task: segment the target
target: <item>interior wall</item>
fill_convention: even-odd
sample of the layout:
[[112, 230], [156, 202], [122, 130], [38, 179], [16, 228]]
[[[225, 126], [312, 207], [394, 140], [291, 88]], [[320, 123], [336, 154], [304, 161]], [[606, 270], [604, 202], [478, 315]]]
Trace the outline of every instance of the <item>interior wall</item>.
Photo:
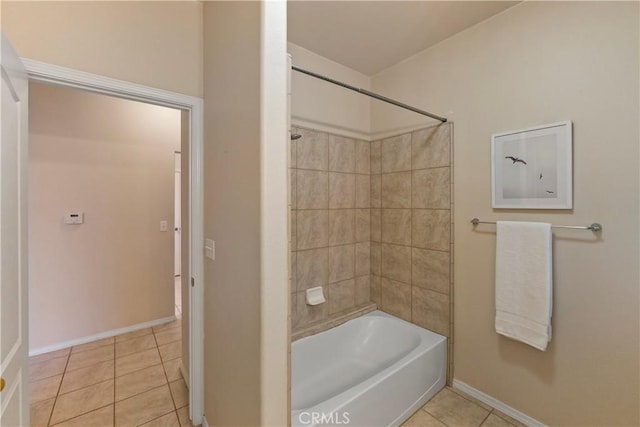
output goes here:
[[[160, 220], [173, 224], [173, 153], [180, 145], [180, 111], [67, 88], [31, 83], [30, 88], [30, 172], [29, 212], [30, 246], [30, 351], [95, 334], [173, 315], [173, 231], [160, 232]], [[63, 214], [75, 211], [84, 211], [84, 225], [64, 225]]]
[[[373, 77], [372, 89], [449, 118], [455, 123], [455, 365], [454, 377], [549, 425], [639, 425], [639, 247], [639, 129], [639, 44], [638, 3], [632, 2], [523, 2]], [[468, 223], [473, 216], [485, 220], [526, 220], [579, 225], [601, 222], [605, 229], [599, 236], [586, 231], [554, 230], [554, 295], [553, 338], [545, 353], [494, 333], [494, 300], [495, 230], [491, 225], [475, 229]], [[574, 209], [566, 211], [498, 210], [491, 209], [491, 186], [490, 134], [563, 120], [573, 121]], [[415, 116], [375, 103], [371, 112], [374, 133], [421, 124]]]
[[[292, 70], [292, 89], [291, 100], [292, 122], [295, 125], [361, 139], [368, 139], [370, 131], [370, 99], [362, 95], [300, 73]], [[294, 44], [288, 42], [288, 52], [292, 55], [292, 64], [364, 89], [370, 89], [370, 77]]]
[[1, 23], [2, 30], [11, 42], [20, 56], [53, 64], [202, 98], [202, 2], [194, 1], [30, 1], [2, 1], [0, 6], [2, 10]]
[[216, 241], [216, 261], [205, 258], [205, 306], [204, 311], [205, 333], [205, 415], [210, 425], [259, 425], [261, 421], [261, 346], [261, 263], [260, 240], [260, 112], [260, 55], [260, 2], [206, 2], [204, 6], [204, 83], [204, 135], [205, 237]]
[[[302, 135], [300, 139], [292, 141], [290, 169], [291, 177], [291, 204], [292, 328], [295, 333], [315, 323], [331, 320], [370, 302], [370, 143], [310, 129], [294, 128], [293, 132]], [[306, 289], [322, 286], [327, 303], [312, 306], [306, 304]]]

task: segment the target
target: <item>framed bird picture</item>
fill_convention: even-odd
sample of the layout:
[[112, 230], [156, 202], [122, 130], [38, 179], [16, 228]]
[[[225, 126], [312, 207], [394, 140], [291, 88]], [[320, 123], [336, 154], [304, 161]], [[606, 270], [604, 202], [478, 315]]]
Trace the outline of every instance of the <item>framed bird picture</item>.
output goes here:
[[572, 124], [569, 120], [563, 122], [547, 124], [526, 129], [492, 134], [492, 207], [510, 209], [572, 209]]

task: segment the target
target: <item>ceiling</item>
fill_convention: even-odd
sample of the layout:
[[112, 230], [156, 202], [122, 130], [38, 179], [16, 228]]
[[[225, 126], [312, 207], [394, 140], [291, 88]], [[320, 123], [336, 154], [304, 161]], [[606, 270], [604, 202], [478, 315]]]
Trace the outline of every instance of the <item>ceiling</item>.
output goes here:
[[371, 76], [441, 41], [514, 5], [520, 1], [290, 1], [288, 3], [288, 40], [293, 43], [367, 75]]

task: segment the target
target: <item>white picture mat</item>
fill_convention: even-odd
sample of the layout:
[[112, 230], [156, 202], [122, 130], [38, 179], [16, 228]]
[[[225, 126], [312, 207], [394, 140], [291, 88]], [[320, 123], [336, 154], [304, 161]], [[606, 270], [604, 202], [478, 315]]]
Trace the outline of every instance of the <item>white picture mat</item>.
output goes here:
[[492, 208], [529, 209], [572, 209], [572, 125], [570, 121], [543, 125], [521, 130], [492, 134]]

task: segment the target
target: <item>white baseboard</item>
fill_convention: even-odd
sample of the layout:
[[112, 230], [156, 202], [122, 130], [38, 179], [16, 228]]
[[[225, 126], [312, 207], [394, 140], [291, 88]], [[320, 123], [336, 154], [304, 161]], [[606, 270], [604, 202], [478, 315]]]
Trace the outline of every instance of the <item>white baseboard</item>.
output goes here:
[[164, 324], [176, 320], [175, 314], [174, 316], [167, 317], [133, 325], [122, 328], [107, 331], [96, 334], [75, 339], [47, 346], [34, 349], [29, 351], [29, 357], [34, 356], [62, 349], [83, 344], [118, 335], [139, 330]]
[[453, 388], [457, 389], [502, 412], [530, 427], [546, 427], [545, 424], [517, 410], [494, 398], [493, 397], [482, 392], [457, 379], [453, 379]]

